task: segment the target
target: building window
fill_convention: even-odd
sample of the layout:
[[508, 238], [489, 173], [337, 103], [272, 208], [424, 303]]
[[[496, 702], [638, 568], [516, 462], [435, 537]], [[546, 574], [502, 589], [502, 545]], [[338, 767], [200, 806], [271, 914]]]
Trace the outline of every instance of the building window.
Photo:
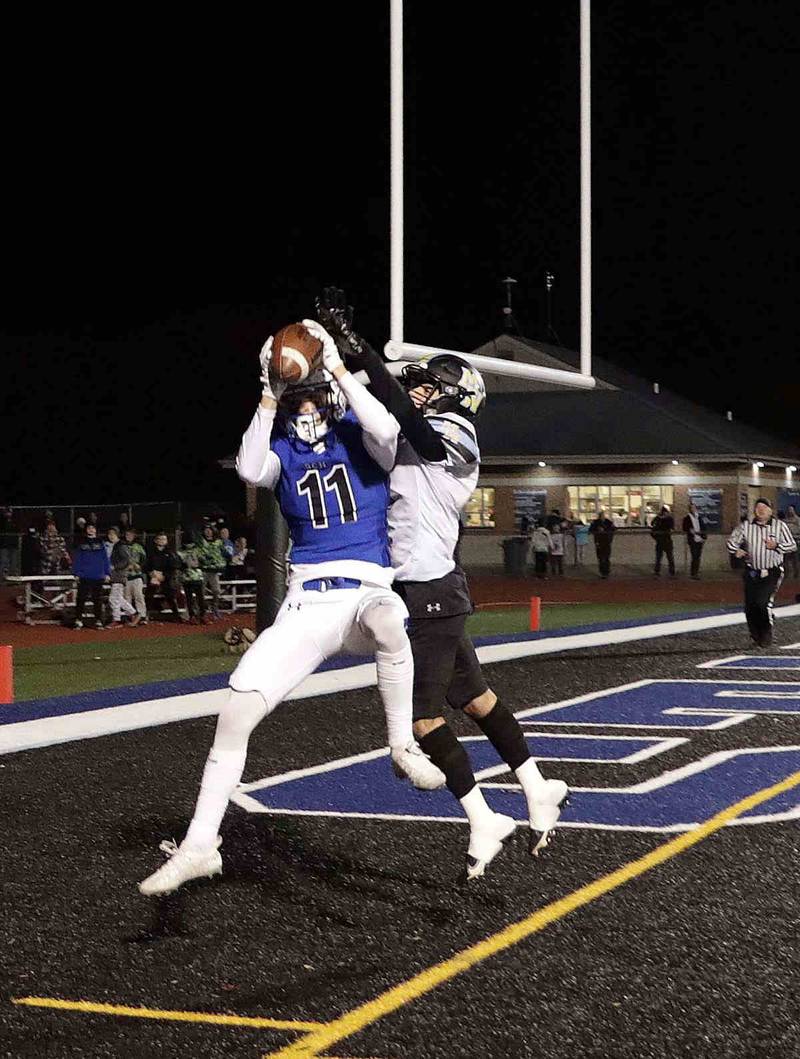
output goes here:
[[619, 528], [649, 526], [663, 504], [673, 507], [674, 487], [670, 485], [650, 485], [642, 486], [620, 485], [581, 485], [568, 487], [569, 507], [586, 521], [594, 519], [602, 507], [608, 516]]
[[465, 526], [469, 528], [495, 528], [494, 512], [495, 508], [495, 488], [479, 488], [473, 492], [464, 509], [463, 521]]

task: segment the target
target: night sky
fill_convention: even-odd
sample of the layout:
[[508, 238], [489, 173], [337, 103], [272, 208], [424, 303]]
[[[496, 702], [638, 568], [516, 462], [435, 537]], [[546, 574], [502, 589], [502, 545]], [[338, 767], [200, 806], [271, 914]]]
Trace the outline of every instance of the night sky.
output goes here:
[[[268, 333], [311, 312], [315, 290], [331, 281], [346, 287], [357, 308], [356, 325], [379, 346], [389, 336], [388, 0], [366, 3], [271, 6], [260, 19], [220, 9], [204, 22], [189, 8], [180, 16], [126, 9], [124, 17], [44, 16], [6, 23], [4, 66], [3, 296], [0, 326], [3, 408], [0, 502], [47, 503], [222, 498], [237, 486], [213, 461], [234, 451], [259, 395], [257, 353]], [[799, 229], [794, 156], [800, 11], [794, 2], [595, 0], [593, 6], [594, 352], [700, 401], [799, 442], [795, 302]], [[555, 272], [554, 323], [565, 346], [578, 342], [578, 1], [483, 5], [467, 15], [464, 5], [406, 0], [406, 338], [453, 348], [474, 348], [502, 330], [503, 276], [516, 277], [515, 316], [526, 337], [545, 339], [543, 270]]]

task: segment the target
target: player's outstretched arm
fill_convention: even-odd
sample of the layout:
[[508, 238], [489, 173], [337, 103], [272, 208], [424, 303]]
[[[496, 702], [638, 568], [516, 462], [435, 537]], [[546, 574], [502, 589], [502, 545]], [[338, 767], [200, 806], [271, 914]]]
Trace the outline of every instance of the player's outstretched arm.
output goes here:
[[260, 355], [262, 394], [261, 401], [242, 439], [236, 460], [236, 470], [239, 477], [250, 484], [267, 488], [274, 487], [280, 475], [281, 466], [278, 456], [270, 448], [271, 438], [277, 407], [277, 403], [285, 384], [270, 378], [269, 365], [273, 339], [271, 335], [263, 345]]
[[387, 409], [363, 386], [354, 377], [346, 366], [332, 337], [318, 322], [304, 319], [303, 324], [323, 344], [323, 366], [335, 378], [349, 405], [363, 429], [364, 444], [372, 458], [387, 472], [394, 465], [399, 427], [397, 422]]
[[421, 459], [432, 462], [439, 462], [447, 459], [447, 453], [440, 437], [413, 403], [405, 391], [389, 373], [382, 359], [366, 340], [352, 330], [352, 307], [345, 305], [344, 292], [336, 288], [326, 288], [317, 300], [317, 314], [334, 337], [337, 345], [348, 358], [352, 357], [368, 375], [372, 392], [377, 399], [397, 420], [401, 432]]

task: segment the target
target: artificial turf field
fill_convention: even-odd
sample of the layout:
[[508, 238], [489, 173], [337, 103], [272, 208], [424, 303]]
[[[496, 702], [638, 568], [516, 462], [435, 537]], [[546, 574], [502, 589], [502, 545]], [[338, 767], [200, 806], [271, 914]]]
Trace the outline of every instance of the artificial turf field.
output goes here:
[[[223, 825], [224, 875], [157, 902], [140, 897], [135, 884], [159, 863], [158, 842], [183, 835], [214, 728], [208, 717], [5, 755], [0, 761], [3, 793], [2, 878], [3, 959], [0, 974], [0, 1053], [4, 1056], [346, 1056], [382, 1059], [470, 1057], [800, 1056], [798, 921], [800, 914], [797, 819], [723, 827], [642, 874], [632, 864], [692, 833], [565, 826], [542, 858], [530, 859], [522, 835], [492, 864], [483, 882], [457, 886], [467, 837], [462, 825], [413, 819], [248, 813], [233, 805]], [[659, 727], [618, 726], [625, 700], [597, 726], [579, 727], [568, 712], [549, 725], [533, 714], [529, 733], [683, 739], [636, 763], [548, 761], [542, 771], [594, 792], [641, 784], [720, 751], [800, 747], [800, 685], [800, 670], [696, 669], [701, 663], [750, 651], [743, 626], [545, 655], [485, 666], [491, 685], [516, 712], [642, 681], [738, 681], [740, 699], [719, 699], [715, 707], [751, 711], [742, 723], [709, 729], [718, 718], [665, 714]], [[373, 750], [383, 744], [382, 716], [374, 688], [289, 702], [253, 734], [245, 781], [254, 781]], [[741, 807], [741, 800], [782, 780], [800, 783], [796, 753], [751, 755], [743, 772], [732, 759], [698, 777], [696, 821], [712, 817], [711, 802]], [[440, 982], [414, 977], [486, 939], [512, 942]], [[18, 1004], [24, 997], [148, 1009], [146, 1017]], [[392, 815], [392, 795], [384, 759], [377, 783], [359, 793], [366, 811]], [[774, 655], [790, 663], [800, 652], [800, 618], [781, 619]], [[623, 868], [609, 893], [584, 892], [582, 908], [552, 904]], [[344, 769], [327, 790], [332, 813], [354, 788]], [[192, 1020], [198, 1012], [231, 1016], [230, 1025]], [[565, 822], [594, 796], [578, 790]], [[800, 803], [796, 789], [780, 796], [782, 812]], [[673, 806], [666, 787], [647, 812]], [[431, 798], [430, 816], [444, 812], [446, 793]], [[520, 940], [499, 934], [513, 923], [525, 923]], [[777, 684], [766, 702], [759, 680]], [[152, 1013], [188, 1013], [181, 1022]]]

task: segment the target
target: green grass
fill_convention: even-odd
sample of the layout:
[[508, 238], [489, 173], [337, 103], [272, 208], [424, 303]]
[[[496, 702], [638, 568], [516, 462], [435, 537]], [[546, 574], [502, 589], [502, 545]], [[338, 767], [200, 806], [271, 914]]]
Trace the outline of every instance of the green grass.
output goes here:
[[[636, 620], [652, 617], [662, 617], [682, 613], [694, 613], [704, 610], [714, 610], [719, 608], [709, 605], [666, 602], [662, 603], [595, 604], [555, 604], [542, 606], [540, 629], [546, 631], [568, 627], [617, 621]], [[478, 610], [468, 621], [468, 631], [473, 636], [486, 636], [525, 632], [529, 631], [530, 606], [506, 607], [496, 610]]]
[[[231, 671], [239, 660], [224, 649], [220, 632], [210, 632], [191, 636], [136, 640], [134, 632], [123, 641], [96, 642], [48, 647], [21, 648], [14, 651], [15, 697], [17, 701], [72, 694], [87, 691]], [[676, 603], [644, 603], [619, 605], [585, 604], [543, 606], [541, 629], [546, 630], [612, 621], [630, 620], [714, 608]], [[473, 636], [528, 632], [529, 608], [522, 606], [477, 612], [468, 620], [468, 630]]]

